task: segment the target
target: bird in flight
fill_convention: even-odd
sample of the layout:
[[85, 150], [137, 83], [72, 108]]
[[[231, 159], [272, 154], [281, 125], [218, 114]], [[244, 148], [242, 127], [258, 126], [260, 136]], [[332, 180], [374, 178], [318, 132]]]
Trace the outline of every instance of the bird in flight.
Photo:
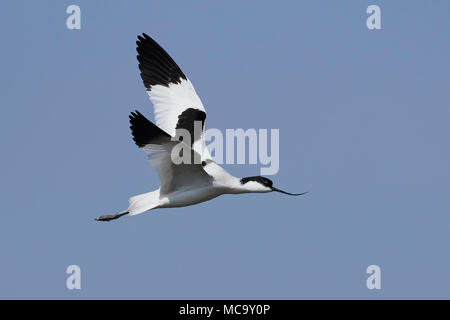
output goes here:
[[153, 209], [162, 208], [183, 207], [207, 201], [223, 194], [259, 193], [278, 192], [293, 196], [298, 196], [306, 193], [295, 194], [283, 191], [273, 186], [272, 181], [267, 178], [259, 176], [240, 178], [233, 176], [213, 161], [204, 141], [204, 128], [206, 116], [205, 109], [192, 84], [175, 62], [163, 48], [147, 34], [143, 33], [137, 40], [137, 59], [139, 63], [140, 74], [147, 92], [154, 107], [156, 125], [143, 116], [139, 111], [131, 112], [130, 121], [133, 139], [137, 146], [147, 154], [149, 162], [157, 172], [160, 182], [160, 188], [154, 191], [130, 197], [128, 209], [116, 214], [100, 216], [96, 221], [111, 221], [126, 215], [133, 216]]

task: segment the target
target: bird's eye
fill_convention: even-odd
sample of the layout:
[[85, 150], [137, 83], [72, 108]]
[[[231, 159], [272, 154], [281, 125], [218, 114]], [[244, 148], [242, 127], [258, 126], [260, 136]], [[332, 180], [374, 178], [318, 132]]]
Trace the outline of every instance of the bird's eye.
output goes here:
[[183, 136], [180, 136], [179, 139], [179, 141], [183, 141]]
[[204, 161], [203, 160], [201, 164], [203, 167], [206, 166], [206, 162]]

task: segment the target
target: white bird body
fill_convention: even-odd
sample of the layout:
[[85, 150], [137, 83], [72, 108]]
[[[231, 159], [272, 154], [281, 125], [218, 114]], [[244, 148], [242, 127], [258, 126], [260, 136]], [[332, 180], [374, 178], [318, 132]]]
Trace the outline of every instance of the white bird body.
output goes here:
[[[117, 214], [101, 216], [95, 220], [108, 221], [116, 219], [124, 215], [136, 215], [153, 209], [162, 208], [184, 207], [210, 200], [223, 194], [256, 193], [264, 193], [276, 191], [292, 195], [302, 195], [288, 193], [273, 187], [271, 180], [260, 176], [243, 178], [234, 177], [212, 160], [204, 141], [204, 126], [206, 118], [206, 111], [192, 84], [173, 60], [154, 40], [144, 33], [143, 36], [138, 36], [137, 47], [139, 66], [141, 76], [150, 99], [154, 106], [155, 119], [156, 125], [151, 122], [138, 111], [132, 112], [130, 116], [131, 129], [136, 145], [147, 153], [148, 160], [157, 172], [160, 182], [160, 188], [154, 191], [134, 196], [129, 199], [129, 206], [127, 210]], [[184, 161], [186, 156], [189, 161]]]
[[158, 208], [168, 208], [189, 206], [210, 200], [222, 194], [219, 189], [215, 188], [211, 185], [207, 186], [192, 188], [188, 188], [179, 190], [165, 196], [161, 200], [161, 204]]
[[192, 184], [167, 193], [161, 193], [160, 189], [130, 198], [130, 205], [127, 210], [131, 216], [150, 210], [158, 208], [169, 208], [189, 206], [210, 200], [224, 194], [235, 194], [251, 192], [269, 192], [273, 190], [267, 190], [259, 184], [250, 182], [246, 185], [242, 185], [239, 178], [232, 176], [225, 170], [214, 162], [209, 162], [206, 167], [209, 167], [207, 171], [214, 177], [214, 180], [203, 184]]

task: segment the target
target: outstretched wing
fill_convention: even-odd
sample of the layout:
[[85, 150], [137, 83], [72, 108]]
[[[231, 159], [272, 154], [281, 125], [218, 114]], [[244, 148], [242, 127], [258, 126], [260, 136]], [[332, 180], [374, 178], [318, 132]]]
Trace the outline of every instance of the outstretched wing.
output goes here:
[[130, 126], [135, 144], [148, 154], [148, 160], [156, 171], [159, 177], [161, 186], [159, 194], [164, 195], [187, 186], [208, 184], [212, 181], [212, 177], [205, 172], [201, 163], [195, 162], [195, 158], [200, 159], [200, 155], [186, 145], [184, 147], [184, 151], [190, 152], [190, 164], [185, 163], [175, 164], [172, 160], [172, 151], [180, 142], [176, 141], [172, 141], [171, 136], [162, 130], [146, 118], [139, 111], [130, 113]]
[[[174, 138], [177, 134], [177, 129], [183, 129], [189, 132], [193, 149], [202, 155], [202, 159], [211, 159], [209, 153], [204, 144], [203, 134], [206, 117], [205, 109], [192, 84], [175, 62], [163, 48], [155, 41], [150, 37], [144, 33], [142, 36], [138, 36], [137, 47], [139, 66], [141, 73], [141, 77], [143, 81], [150, 99], [154, 106], [155, 121], [157, 126]], [[196, 121], [198, 130], [194, 130]]]

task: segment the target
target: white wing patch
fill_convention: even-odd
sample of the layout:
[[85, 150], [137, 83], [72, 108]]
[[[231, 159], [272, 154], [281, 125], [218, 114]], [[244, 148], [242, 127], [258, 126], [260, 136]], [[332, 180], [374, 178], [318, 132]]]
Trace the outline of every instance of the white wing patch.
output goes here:
[[150, 91], [147, 92], [154, 107], [155, 119], [156, 125], [172, 136], [175, 136], [176, 132], [175, 131], [179, 115], [183, 113], [186, 109], [191, 108], [197, 109], [205, 112], [203, 105], [192, 84], [189, 80], [182, 79], [180, 84], [170, 83], [168, 87], [161, 85], [152, 86]]

